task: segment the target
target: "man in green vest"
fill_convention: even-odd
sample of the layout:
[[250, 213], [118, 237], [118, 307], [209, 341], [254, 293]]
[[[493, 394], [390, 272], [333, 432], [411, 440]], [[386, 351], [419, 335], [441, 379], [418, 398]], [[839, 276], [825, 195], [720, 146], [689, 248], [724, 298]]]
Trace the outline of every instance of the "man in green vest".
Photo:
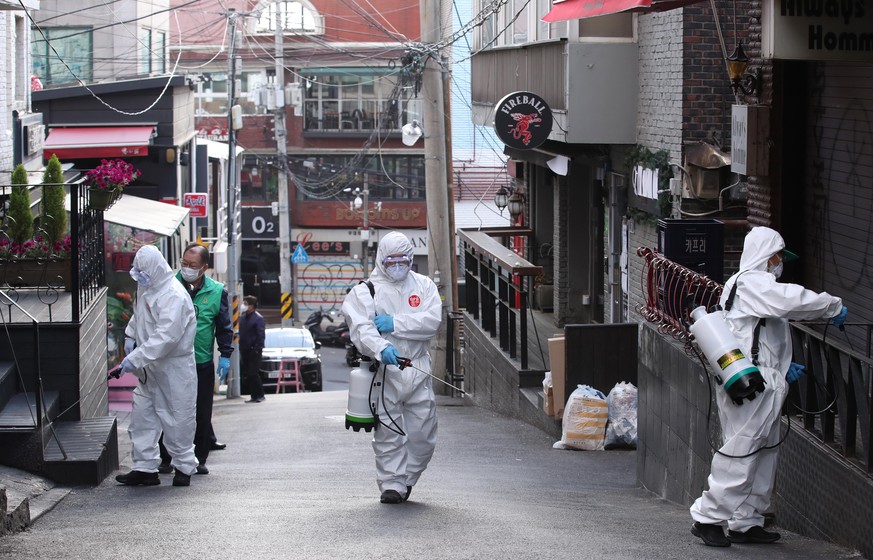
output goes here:
[[[213, 404], [215, 368], [213, 357], [216, 341], [219, 349], [218, 373], [222, 381], [226, 378], [230, 367], [230, 357], [233, 351], [233, 327], [228, 306], [228, 293], [223, 284], [205, 276], [209, 260], [209, 250], [200, 244], [192, 243], [186, 248], [180, 263], [181, 267], [176, 277], [192, 298], [197, 319], [196, 335], [194, 343], [196, 367], [198, 376], [195, 445], [195, 454], [198, 461], [197, 474], [209, 474], [206, 463], [209, 453], [215, 442], [211, 421]], [[162, 462], [158, 472], [171, 472], [170, 457], [161, 446]]]

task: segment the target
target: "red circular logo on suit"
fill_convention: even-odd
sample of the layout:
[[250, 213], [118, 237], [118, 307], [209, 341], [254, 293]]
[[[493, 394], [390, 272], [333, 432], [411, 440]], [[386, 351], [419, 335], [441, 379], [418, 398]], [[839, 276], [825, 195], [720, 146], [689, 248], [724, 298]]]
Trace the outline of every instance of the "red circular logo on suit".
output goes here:
[[409, 305], [412, 307], [417, 307], [420, 305], [421, 301], [420, 297], [416, 295], [411, 295], [408, 300]]

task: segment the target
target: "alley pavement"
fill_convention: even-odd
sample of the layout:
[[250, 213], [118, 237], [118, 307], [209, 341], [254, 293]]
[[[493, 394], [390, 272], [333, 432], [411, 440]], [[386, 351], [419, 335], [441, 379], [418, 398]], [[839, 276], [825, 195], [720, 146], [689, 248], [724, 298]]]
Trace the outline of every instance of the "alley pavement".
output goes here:
[[[550, 436], [524, 423], [489, 412], [462, 399], [439, 398], [439, 441], [434, 458], [406, 504], [379, 504], [370, 434], [344, 430], [345, 391], [268, 396], [264, 403], [251, 404], [239, 399], [216, 398], [214, 416], [215, 432], [228, 449], [210, 453], [210, 474], [194, 476], [190, 487], [171, 487], [172, 475], [161, 475], [160, 487], [128, 487], [117, 484], [112, 475], [98, 487], [71, 489], [24, 532], [0, 538], [0, 558], [118, 560], [155, 558], [238, 559], [390, 559], [647, 559], [729, 558], [785, 560], [862, 558], [858, 553], [782, 531], [782, 540], [772, 545], [736, 545], [723, 549], [708, 548], [690, 534], [691, 521], [687, 508], [658, 499], [635, 484], [635, 451], [586, 452], [553, 450]], [[122, 473], [130, 469], [130, 446], [126, 431], [127, 416], [121, 416], [119, 433]]]

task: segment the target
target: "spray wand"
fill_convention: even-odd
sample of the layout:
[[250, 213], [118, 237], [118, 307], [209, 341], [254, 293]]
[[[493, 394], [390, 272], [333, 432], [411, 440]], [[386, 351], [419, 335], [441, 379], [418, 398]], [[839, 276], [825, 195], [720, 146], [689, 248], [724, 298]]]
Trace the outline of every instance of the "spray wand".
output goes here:
[[409, 367], [425, 374], [459, 392], [466, 397], [466, 392], [458, 387], [430, 373], [412, 365], [412, 360], [408, 358], [397, 356], [396, 358], [397, 362], [397, 366], [401, 371], [407, 367]]

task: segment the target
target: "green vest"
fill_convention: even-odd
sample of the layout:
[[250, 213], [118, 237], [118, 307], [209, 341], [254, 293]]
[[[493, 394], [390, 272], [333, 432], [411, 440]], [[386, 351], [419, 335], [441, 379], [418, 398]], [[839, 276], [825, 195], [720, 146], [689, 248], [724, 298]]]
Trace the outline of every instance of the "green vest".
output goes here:
[[[195, 363], [200, 364], [207, 363], [213, 360], [215, 339], [215, 321], [220, 309], [221, 299], [224, 288], [223, 284], [204, 275], [202, 286], [192, 299], [197, 320], [196, 333], [194, 344], [195, 354]], [[187, 287], [179, 272], [176, 277], [183, 286]]]

